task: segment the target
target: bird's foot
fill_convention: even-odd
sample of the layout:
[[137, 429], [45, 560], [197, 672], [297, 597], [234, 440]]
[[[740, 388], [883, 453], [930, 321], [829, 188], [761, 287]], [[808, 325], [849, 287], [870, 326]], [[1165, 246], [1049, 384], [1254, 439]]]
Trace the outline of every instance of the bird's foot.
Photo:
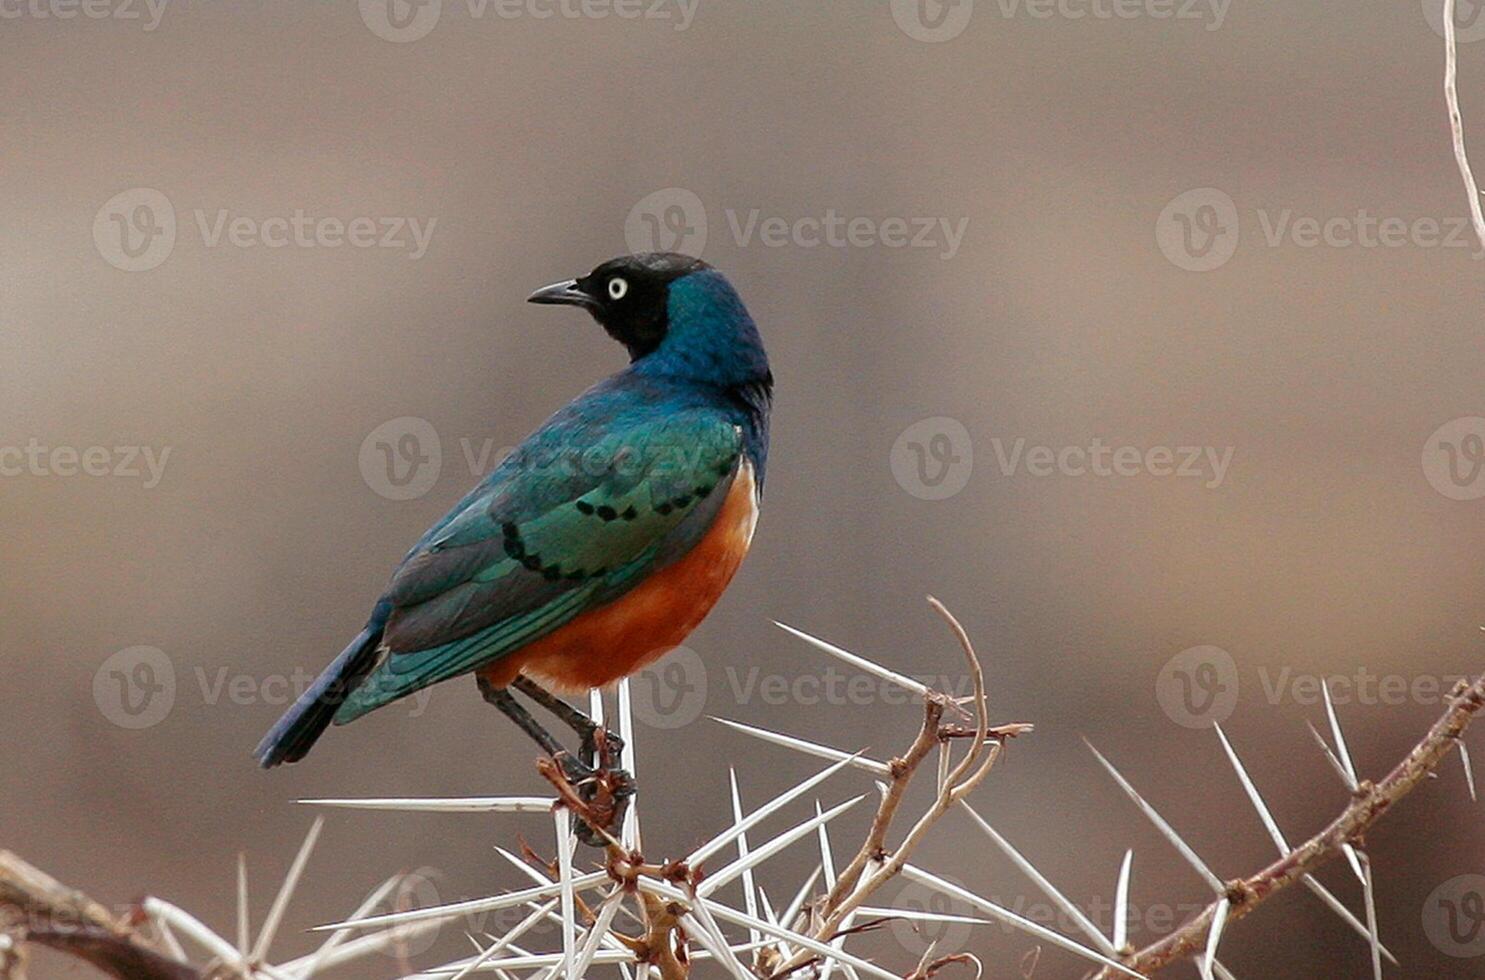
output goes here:
[[623, 739], [601, 726], [596, 726], [583, 737], [579, 749], [580, 759], [589, 766], [601, 769], [614, 769], [621, 757], [625, 744]]
[[579, 840], [592, 847], [605, 847], [620, 829], [630, 800], [636, 793], [636, 784], [631, 774], [612, 765], [609, 760], [616, 759], [623, 743], [616, 737], [610, 736], [597, 751], [602, 766], [596, 768], [564, 751], [552, 757], [572, 797], [566, 801], [573, 811], [572, 828]]

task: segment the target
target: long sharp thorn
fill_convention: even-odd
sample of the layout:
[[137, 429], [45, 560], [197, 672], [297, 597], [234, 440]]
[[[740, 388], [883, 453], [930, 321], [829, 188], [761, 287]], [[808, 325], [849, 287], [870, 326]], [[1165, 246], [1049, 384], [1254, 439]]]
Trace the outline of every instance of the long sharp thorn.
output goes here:
[[792, 928], [792, 924], [799, 915], [815, 883], [819, 879], [823, 869], [817, 866], [798, 891], [778, 923], [782, 928]]
[[1131, 976], [1138, 977], [1143, 976], [1113, 959], [1080, 944], [954, 884], [909, 864], [904, 864], [901, 875], [910, 880], [934, 887], [946, 894], [959, 899], [984, 914], [1013, 926], [1044, 941]]
[[887, 764], [864, 756], [859, 752], [854, 754], [795, 737], [718, 717], [712, 716], [713, 720], [741, 732], [766, 741], [810, 755], [834, 761], [849, 760], [852, 765], [880, 776], [890, 775], [891, 771]]
[[786, 624], [775, 621], [775, 625], [826, 653], [860, 669], [892, 683], [921, 697], [926, 697], [932, 692], [925, 684], [887, 668], [862, 656], [852, 653]]
[[469, 797], [465, 798], [377, 798], [355, 799], [308, 799], [297, 801], [301, 804], [337, 808], [415, 812], [475, 813], [501, 812], [506, 813], [547, 813], [557, 801], [552, 797]]
[[248, 895], [248, 882], [245, 853], [239, 851], [237, 865], [237, 947], [242, 956], [247, 957], [250, 941], [250, 929]]
[[1213, 917], [1203, 955], [1199, 963], [1199, 968], [1204, 980], [1213, 980], [1213, 966], [1217, 949], [1230, 909], [1230, 902], [1225, 898], [1219, 902]]
[[1132, 849], [1128, 849], [1125, 854], [1120, 870], [1116, 887], [1112, 944], [1116, 950], [1123, 950], [1127, 943], [1128, 909], [1128, 900], [1132, 861]]
[[694, 866], [700, 864], [719, 852], [730, 843], [735, 836], [748, 830], [793, 800], [838, 772], [851, 763], [855, 756], [848, 756], [798, 784], [752, 813], [745, 819], [737, 822], [696, 849], [686, 859], [686, 863]]
[[1372, 872], [1372, 863], [1369, 857], [1364, 857], [1364, 897], [1367, 919], [1367, 924], [1370, 935], [1371, 959], [1374, 980], [1382, 980], [1381, 953], [1378, 932], [1375, 897]]
[[287, 908], [323, 827], [324, 817], [317, 817], [305, 838], [272, 904], [250, 955], [251, 962], [260, 962], [265, 959]]
[[1357, 786], [1357, 775], [1335, 711], [1326, 680], [1322, 684], [1322, 691], [1327, 714], [1334, 738], [1336, 754], [1344, 769], [1346, 776], [1348, 787], [1354, 791]]
[[1271, 813], [1219, 724], [1214, 724], [1214, 728], [1225, 752], [1253, 806], [1257, 811], [1267, 831], [1281, 854], [1287, 854], [1290, 848]]
[[1343, 784], [1347, 784], [1348, 779], [1346, 770], [1323, 737], [1313, 725], [1307, 721], [1306, 725], [1328, 761], [1337, 774]]
[[752, 851], [746, 859], [739, 859], [706, 877], [697, 888], [698, 896], [707, 897], [740, 874], [742, 870], [764, 861], [812, 831], [818, 826], [833, 819], [859, 802], [865, 796], [857, 796], [816, 817], [802, 823]]
[[1116, 947], [1092, 922], [1083, 911], [1067, 898], [977, 812], [966, 802], [961, 800], [960, 805], [980, 828], [1015, 865], [1042, 890], [1061, 911], [1086, 934], [1093, 939], [1095, 945], [1106, 954], [1111, 956], [1115, 954]]
[[572, 848], [574, 843], [569, 812], [564, 806], [553, 810], [554, 815], [559, 863], [561, 890], [561, 904], [563, 943], [563, 977], [567, 980], [577, 980], [579, 975], [574, 972], [576, 933], [575, 889], [573, 882]]
[[1147, 802], [1142, 797], [1114, 766], [1085, 739], [1085, 743], [1104, 767], [1130, 798], [1146, 815], [1207, 883], [1214, 893], [1223, 895], [1225, 888], [1222, 882], [1152, 806]]
[[[758, 914], [756, 890], [752, 867], [743, 871], [742, 884], [744, 895], [745, 909], [748, 914], [756, 918]], [[743, 823], [742, 805], [736, 775], [735, 767], [729, 767], [729, 774], [733, 820], [735, 826]], [[747, 858], [749, 851], [746, 829], [737, 834], [738, 858]], [[749, 929], [749, 942], [756, 943], [760, 941], [760, 935], [755, 929]]]
[[[1365, 925], [1321, 883], [1311, 875], [1305, 875], [1302, 880], [1306, 887], [1319, 898], [1361, 937], [1371, 942], [1373, 937]], [[1383, 956], [1395, 965], [1399, 962], [1386, 946], [1379, 943], [1379, 947]]]
[[[632, 707], [630, 679], [626, 677], [619, 682], [617, 693], [617, 708], [619, 735], [625, 746], [620, 755], [621, 767], [632, 776], [637, 776], [637, 742]], [[626, 810], [621, 839], [628, 848], [635, 850], [643, 849], [639, 813], [639, 798], [632, 798]]]

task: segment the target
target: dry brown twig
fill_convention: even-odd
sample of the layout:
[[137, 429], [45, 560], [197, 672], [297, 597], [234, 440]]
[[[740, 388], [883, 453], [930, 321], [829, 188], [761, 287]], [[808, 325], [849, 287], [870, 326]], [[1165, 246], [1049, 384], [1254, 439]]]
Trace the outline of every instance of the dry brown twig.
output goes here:
[[83, 893], [68, 887], [8, 851], [0, 851], [0, 935], [7, 939], [6, 948], [0, 951], [0, 976], [8, 980], [24, 980], [23, 943], [32, 943], [57, 950], [89, 963], [110, 976], [132, 980], [195, 980], [200, 976], [194, 969], [165, 957], [150, 946], [127, 917], [118, 917]]
[[[999, 757], [1006, 738], [1031, 730], [1031, 725], [1020, 723], [992, 728], [989, 723], [988, 702], [982, 667], [966, 630], [938, 599], [929, 597], [930, 606], [949, 624], [963, 652], [973, 683], [972, 705], [975, 722], [967, 752], [940, 781], [936, 797], [895, 849], [889, 849], [887, 839], [908, 789], [923, 761], [938, 747], [967, 734], [962, 728], [941, 724], [945, 709], [957, 703], [949, 695], [929, 690], [924, 697], [924, 720], [917, 736], [904, 755], [889, 762], [889, 780], [866, 838], [829, 893], [810, 911], [814, 920], [810, 932], [815, 938], [828, 943], [842, 933], [851, 915], [885, 884], [901, 873], [909, 857], [946, 812], [979, 787]], [[785, 959], [768, 975], [774, 980], [779, 980], [805, 967], [815, 958], [805, 950]]]

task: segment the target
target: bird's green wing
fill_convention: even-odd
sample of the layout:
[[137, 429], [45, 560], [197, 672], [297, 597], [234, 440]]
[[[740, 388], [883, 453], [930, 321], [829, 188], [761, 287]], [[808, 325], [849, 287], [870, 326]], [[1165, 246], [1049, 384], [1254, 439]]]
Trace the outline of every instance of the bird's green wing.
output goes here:
[[504, 463], [408, 556], [394, 577], [386, 597], [392, 607], [382, 642], [390, 655], [340, 709], [336, 721], [343, 722], [422, 687], [480, 667], [555, 630], [588, 609], [615, 599], [656, 569], [685, 554], [705, 534], [720, 507], [742, 453], [738, 427], [717, 412], [698, 409], [636, 420], [540, 431]]

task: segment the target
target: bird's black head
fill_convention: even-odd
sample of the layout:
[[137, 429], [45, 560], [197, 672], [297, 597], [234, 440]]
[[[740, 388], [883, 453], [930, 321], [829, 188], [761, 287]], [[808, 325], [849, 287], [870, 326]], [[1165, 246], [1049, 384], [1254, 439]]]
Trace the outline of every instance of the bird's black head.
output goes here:
[[586, 276], [546, 286], [529, 295], [528, 301], [533, 303], [577, 305], [587, 309], [609, 334], [625, 346], [636, 360], [653, 352], [665, 337], [669, 327], [669, 286], [675, 280], [710, 267], [700, 259], [675, 253], [656, 252], [624, 256], [604, 262]]

